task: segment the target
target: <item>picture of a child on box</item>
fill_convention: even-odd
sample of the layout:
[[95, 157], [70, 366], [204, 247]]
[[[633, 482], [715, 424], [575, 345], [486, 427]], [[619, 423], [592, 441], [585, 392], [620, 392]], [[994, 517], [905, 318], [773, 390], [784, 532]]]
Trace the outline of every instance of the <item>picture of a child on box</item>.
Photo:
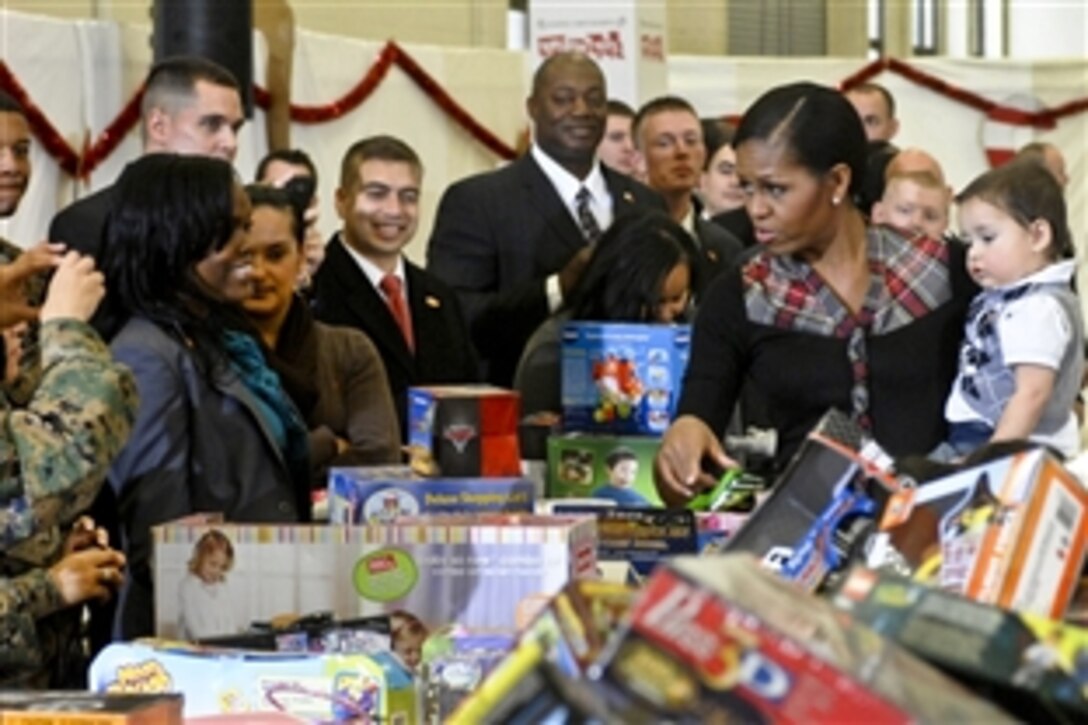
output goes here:
[[429, 634], [427, 627], [414, 615], [403, 610], [398, 610], [390, 614], [390, 620], [393, 651], [412, 673], [417, 673], [421, 662], [423, 645]]
[[620, 447], [613, 450], [607, 457], [605, 461], [609, 479], [608, 483], [594, 490], [592, 497], [613, 500], [618, 506], [635, 507], [651, 507], [650, 502], [633, 488], [638, 475], [639, 463], [637, 456], [631, 449]]
[[226, 577], [234, 562], [234, 548], [228, 537], [221, 532], [213, 529], [203, 534], [194, 545], [193, 553], [188, 565], [188, 571], [179, 584], [179, 608], [178, 627], [179, 637], [186, 640], [193, 640], [236, 633], [240, 630]]

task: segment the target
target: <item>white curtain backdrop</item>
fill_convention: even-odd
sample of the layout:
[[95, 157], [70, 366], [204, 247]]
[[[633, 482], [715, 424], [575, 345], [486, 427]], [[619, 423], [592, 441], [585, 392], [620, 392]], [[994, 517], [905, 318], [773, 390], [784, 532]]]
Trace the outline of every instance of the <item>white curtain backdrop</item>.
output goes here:
[[[58, 20], [0, 10], [0, 55], [49, 119], [77, 150], [107, 127], [143, 78], [151, 58], [148, 27]], [[420, 230], [407, 252], [412, 259], [422, 260], [436, 204], [445, 186], [466, 175], [493, 167], [502, 161], [452, 121], [395, 65], [373, 95], [353, 112], [331, 123], [292, 126], [292, 145], [308, 151], [320, 169], [321, 228], [326, 235], [338, 226], [332, 203], [342, 153], [355, 140], [379, 132], [396, 134], [414, 147], [424, 161], [425, 173]], [[896, 95], [901, 123], [897, 145], [924, 147], [940, 159], [953, 186], [959, 188], [987, 167], [986, 146], [1017, 147], [1033, 139], [1052, 141], [1065, 151], [1071, 181], [1068, 191], [1073, 231], [1082, 250], [1088, 231], [1085, 147], [1088, 143], [1088, 112], [1061, 120], [1055, 129], [1039, 132], [990, 122], [979, 112], [887, 71], [876, 78]], [[512, 147], [526, 124], [524, 104], [530, 72], [528, 55], [523, 52], [405, 45], [405, 50], [477, 120]], [[736, 114], [771, 85], [803, 79], [836, 85], [866, 64], [860, 59], [789, 59], [675, 56], [668, 59], [670, 92], [689, 98], [702, 115]], [[1028, 61], [910, 59], [909, 63], [922, 71], [1005, 104], [1032, 109], [1036, 103], [1052, 106], [1088, 96], [1088, 60]], [[299, 30], [293, 72], [293, 103], [325, 106], [344, 94], [365, 76], [384, 44]], [[72, 181], [38, 143], [33, 152], [34, 175], [26, 199], [13, 219], [0, 223], [0, 234], [25, 246], [42, 238], [55, 211], [77, 197], [112, 182], [124, 164], [140, 152], [138, 133], [134, 131], [85, 183]], [[247, 182], [267, 145], [263, 114], [259, 109], [242, 131], [236, 169]], [[258, 34], [255, 43], [255, 79], [264, 79], [264, 44]]]

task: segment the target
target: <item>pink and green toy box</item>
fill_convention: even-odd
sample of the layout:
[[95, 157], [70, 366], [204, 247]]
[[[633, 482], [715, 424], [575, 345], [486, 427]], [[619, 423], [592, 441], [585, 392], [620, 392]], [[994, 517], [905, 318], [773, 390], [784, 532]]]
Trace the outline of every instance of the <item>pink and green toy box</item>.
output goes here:
[[581, 322], [569, 322], [564, 325], [562, 336], [561, 394], [564, 430], [634, 435], [662, 435], [674, 416], [690, 350], [690, 327], [685, 325]]
[[[156, 631], [161, 637], [195, 639], [234, 634], [255, 621], [267, 621], [279, 615], [330, 612], [340, 620], [407, 610], [431, 629], [453, 623], [484, 631], [513, 631], [570, 580], [596, 575], [597, 524], [592, 518], [503, 514], [411, 516], [392, 523], [354, 526], [252, 525], [209, 523], [189, 519], [154, 528]], [[230, 542], [234, 560], [220, 583], [195, 582], [191, 566], [207, 537]], [[190, 595], [192, 589], [219, 589], [210, 603]]]

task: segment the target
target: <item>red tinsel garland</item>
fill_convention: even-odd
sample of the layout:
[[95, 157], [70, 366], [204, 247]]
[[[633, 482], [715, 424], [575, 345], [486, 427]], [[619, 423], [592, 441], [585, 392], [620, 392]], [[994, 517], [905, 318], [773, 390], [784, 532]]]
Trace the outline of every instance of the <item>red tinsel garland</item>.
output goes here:
[[[290, 119], [300, 123], [322, 123], [342, 117], [362, 104], [384, 80], [393, 64], [399, 66], [426, 95], [474, 138], [503, 159], [513, 159], [517, 152], [479, 122], [463, 107], [401, 47], [390, 40], [381, 50], [375, 63], [360, 82], [343, 96], [330, 104], [319, 106], [290, 105]], [[92, 143], [85, 144], [83, 153], [77, 153], [39, 109], [5, 63], [0, 60], [0, 88], [10, 94], [24, 108], [32, 132], [65, 172], [77, 177], [86, 177], [110, 155], [138, 122], [143, 89], [139, 89], [110, 124]], [[1053, 128], [1059, 119], [1088, 111], [1088, 98], [1074, 100], [1052, 108], [1029, 111], [997, 103], [968, 90], [957, 87], [894, 58], [882, 58], [867, 65], [840, 83], [840, 88], [847, 90], [868, 80], [885, 71], [896, 73], [932, 91], [984, 113], [990, 119], [1013, 125], [1047, 129]], [[265, 89], [254, 86], [256, 104], [266, 109], [270, 104], [270, 96]]]
[[70, 175], [76, 175], [80, 167], [80, 157], [36, 105], [8, 67], [5, 62], [0, 61], [0, 89], [12, 96], [22, 106], [31, 130], [51, 156], [56, 159], [61, 168]]
[[1088, 98], [1071, 101], [1054, 108], [1029, 111], [997, 103], [968, 90], [957, 87], [894, 58], [881, 58], [869, 64], [842, 82], [839, 87], [845, 91], [867, 81], [884, 71], [896, 73], [929, 90], [980, 111], [992, 120], [1018, 126], [1029, 126], [1040, 129], [1051, 129], [1055, 127], [1057, 120], [1088, 110]]

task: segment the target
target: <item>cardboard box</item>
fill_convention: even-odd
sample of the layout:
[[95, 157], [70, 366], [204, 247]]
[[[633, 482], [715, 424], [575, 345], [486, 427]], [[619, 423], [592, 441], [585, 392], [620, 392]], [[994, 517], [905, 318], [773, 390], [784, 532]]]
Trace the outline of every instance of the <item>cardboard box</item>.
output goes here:
[[547, 495], [551, 498], [601, 498], [610, 500], [621, 506], [663, 507], [653, 481], [653, 462], [661, 443], [659, 439], [642, 437], [576, 433], [557, 436], [550, 436], [548, 440], [548, 462]]
[[586, 517], [572, 518], [482, 514], [471, 516], [425, 516], [400, 519], [396, 523], [355, 526], [252, 525], [214, 524], [186, 521], [153, 528], [154, 542], [156, 630], [159, 636], [197, 638], [228, 634], [232, 631], [194, 631], [183, 622], [207, 622], [209, 618], [201, 616], [203, 601], [184, 597], [185, 589], [195, 585], [189, 565], [205, 538], [230, 541], [234, 561], [212, 603], [215, 624], [236, 632], [254, 621], [267, 621], [278, 615], [328, 612], [342, 620], [401, 611], [411, 612], [431, 630], [454, 622], [481, 631], [514, 631], [530, 620], [552, 595], [571, 579], [594, 575], [596, 563], [596, 522]]
[[455, 477], [516, 477], [521, 475], [521, 459], [519, 449], [520, 396], [516, 392], [486, 385], [409, 387], [408, 402], [409, 444], [415, 452], [429, 458], [436, 467], [436, 475]]
[[175, 692], [184, 695], [184, 715], [187, 719], [223, 715], [243, 716], [248, 723], [269, 712], [307, 721], [374, 721], [410, 724], [418, 720], [415, 689], [410, 676], [391, 656], [265, 653], [190, 648], [150, 640], [108, 645], [93, 661], [89, 675], [89, 689], [101, 693], [156, 693]]
[[1026, 615], [1009, 612], [885, 572], [859, 568], [854, 569], [830, 599], [837, 607], [971, 687], [981, 696], [996, 703], [1026, 722], [1088, 722], [1088, 705], [1084, 669], [1088, 662], [1088, 631]]
[[883, 467], [891, 463], [876, 446], [865, 440], [859, 428], [841, 413], [831, 410], [808, 436], [774, 486], [771, 493], [723, 547], [728, 552], [750, 554], [760, 559], [765, 567], [811, 591], [817, 591], [830, 576], [845, 572], [851, 562], [858, 557], [875, 523], [881, 504], [900, 485]]
[[919, 722], [1008, 722], [1008, 717], [929, 666], [861, 625], [851, 623], [826, 602], [804, 593], [758, 566], [749, 556], [679, 557], [654, 572], [618, 634], [590, 673], [610, 694], [609, 700], [620, 721], [813, 723], [818, 722], [896, 723]]
[[0, 725], [182, 725], [182, 699], [180, 695], [162, 694], [101, 694], [71, 691], [29, 691], [12, 692], [0, 691]]
[[674, 416], [690, 351], [690, 327], [685, 325], [663, 325], [623, 323], [569, 322], [563, 327], [561, 383], [564, 430], [659, 436], [664, 433]]
[[602, 562], [627, 562], [638, 576], [648, 575], [658, 563], [680, 554], [694, 554], [698, 549], [698, 534], [695, 514], [687, 510], [644, 509], [609, 506], [604, 507], [571, 505], [567, 506], [557, 503], [552, 506], [555, 513], [561, 515], [592, 515], [596, 517], [598, 538], [597, 559]]
[[1088, 493], [1080, 483], [1043, 449], [1034, 449], [967, 469], [917, 488], [904, 490], [889, 501], [880, 526], [883, 535], [876, 541], [868, 563], [874, 568], [890, 565], [947, 590], [1005, 608], [1055, 619], [1063, 618], [1083, 567], [1088, 539]]
[[534, 503], [534, 483], [526, 478], [426, 478], [415, 473], [407, 466], [377, 466], [369, 467], [331, 468], [329, 474], [329, 521], [334, 524], [389, 523], [400, 517], [424, 514], [463, 513], [532, 513]]

